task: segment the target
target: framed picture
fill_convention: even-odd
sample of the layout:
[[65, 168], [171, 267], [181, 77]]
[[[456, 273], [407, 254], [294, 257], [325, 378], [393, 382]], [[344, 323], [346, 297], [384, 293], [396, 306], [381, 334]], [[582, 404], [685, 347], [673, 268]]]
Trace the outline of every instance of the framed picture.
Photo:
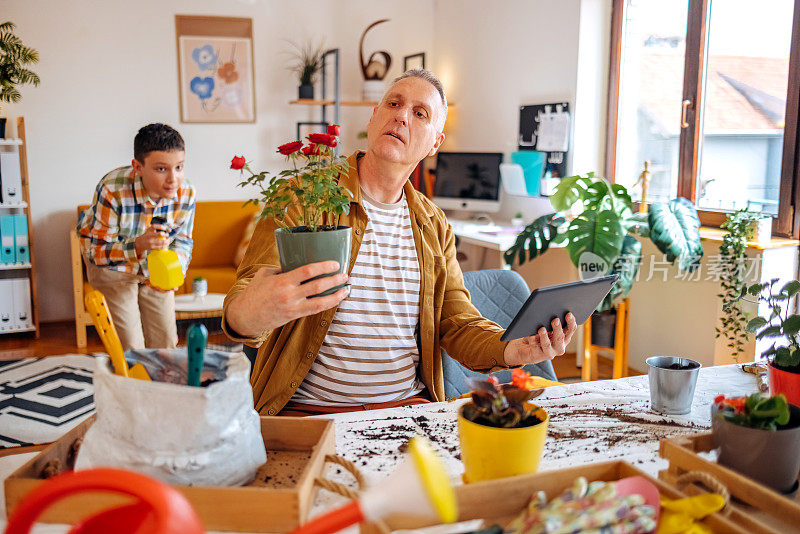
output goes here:
[[252, 19], [188, 16], [176, 15], [176, 34], [178, 45], [179, 91], [182, 123], [255, 123], [255, 98], [253, 68]]
[[307, 144], [306, 136], [312, 133], [326, 133], [328, 122], [297, 122], [297, 139]]
[[420, 53], [404, 57], [403, 62], [403, 72], [405, 72], [412, 69], [419, 68], [425, 69], [425, 53], [421, 51]]

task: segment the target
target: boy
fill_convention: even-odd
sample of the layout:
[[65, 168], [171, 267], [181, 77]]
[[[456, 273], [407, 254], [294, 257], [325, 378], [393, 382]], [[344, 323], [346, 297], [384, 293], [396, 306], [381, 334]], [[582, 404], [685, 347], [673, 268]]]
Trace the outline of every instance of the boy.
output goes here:
[[[79, 215], [77, 227], [89, 283], [104, 295], [124, 349], [159, 348], [174, 348], [178, 340], [175, 319], [173, 290], [164, 291], [151, 285], [148, 278], [147, 257], [149, 251], [169, 248], [177, 253], [185, 275], [191, 257], [195, 194], [193, 186], [184, 179], [184, 140], [176, 130], [165, 124], [153, 123], [140, 129], [134, 139], [134, 158], [129, 166], [117, 168], [104, 176], [97, 185], [92, 205]], [[166, 219], [166, 224], [151, 224], [151, 219], [157, 216]]]

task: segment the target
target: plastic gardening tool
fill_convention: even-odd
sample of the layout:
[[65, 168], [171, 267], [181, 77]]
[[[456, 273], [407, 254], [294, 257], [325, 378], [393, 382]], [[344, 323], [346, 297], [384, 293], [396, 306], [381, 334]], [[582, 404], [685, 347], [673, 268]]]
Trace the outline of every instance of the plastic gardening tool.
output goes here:
[[207, 341], [208, 333], [207, 329], [204, 325], [195, 323], [190, 326], [187, 333], [188, 371], [188, 378], [187, 385], [196, 387], [200, 385], [200, 380], [203, 367], [204, 355]]
[[456, 496], [445, 469], [428, 441], [420, 437], [412, 437], [408, 444], [408, 455], [395, 472], [380, 484], [364, 492], [360, 498], [340, 508], [316, 518], [294, 530], [291, 534], [326, 534], [336, 532], [356, 523], [377, 520], [395, 513], [409, 513], [435, 518], [446, 523], [453, 523], [458, 517]]
[[[184, 282], [183, 270], [177, 254], [174, 250], [165, 249], [163, 250], [154, 250], [148, 253], [147, 260], [149, 277], [150, 283], [154, 286], [163, 290], [171, 290], [181, 286]], [[165, 225], [167, 221], [164, 217], [152, 217], [151, 224]]]
[[188, 500], [177, 490], [159, 481], [140, 474], [118, 469], [102, 468], [79, 471], [71, 471], [49, 479], [26, 495], [16, 508], [7, 523], [5, 534], [25, 534], [30, 532], [36, 519], [50, 506], [73, 494], [85, 492], [111, 492], [132, 497], [119, 506], [106, 509], [79, 521], [69, 530], [69, 534], [200, 534], [206, 531]]
[[112, 321], [105, 298], [99, 291], [94, 290], [85, 295], [85, 305], [90, 314], [96, 329], [109, 355], [117, 375], [145, 380], [151, 380], [143, 364], [136, 364], [129, 370], [121, 343]]

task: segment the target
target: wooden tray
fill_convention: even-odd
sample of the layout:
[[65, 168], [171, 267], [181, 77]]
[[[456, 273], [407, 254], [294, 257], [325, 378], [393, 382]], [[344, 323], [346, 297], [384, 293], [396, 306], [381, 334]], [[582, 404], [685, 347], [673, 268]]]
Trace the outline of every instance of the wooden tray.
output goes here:
[[[459, 521], [483, 519], [486, 526], [497, 524], [504, 526], [518, 514], [528, 503], [536, 491], [545, 491], [549, 500], [557, 496], [570, 487], [578, 476], [582, 476], [589, 480], [613, 481], [632, 476], [642, 476], [657, 486], [662, 496], [670, 498], [682, 498], [687, 496], [670, 485], [651, 477], [642, 471], [623, 461], [612, 461], [563, 469], [457, 486], [456, 490], [459, 512]], [[436, 524], [423, 518], [406, 515], [395, 515], [384, 521], [392, 530], [421, 528]], [[748, 534], [748, 530], [744, 529], [717, 513], [706, 518], [703, 523], [717, 533]], [[361, 532], [372, 534], [380, 532], [375, 525], [364, 525]]]
[[[659, 478], [667, 483], [674, 484], [677, 478], [686, 472], [695, 471], [707, 472], [728, 488], [732, 498], [731, 504], [722, 513], [739, 525], [743, 526], [747, 532], [776, 534], [790, 532], [796, 532], [800, 523], [800, 491], [790, 496], [786, 496], [752, 479], [719, 464], [701, 457], [696, 453], [711, 451], [714, 447], [711, 433], [700, 433], [661, 440], [659, 455], [669, 461], [669, 467], [659, 473]], [[702, 491], [695, 486], [688, 486], [686, 492], [691, 494]]]
[[[326, 455], [335, 454], [334, 424], [332, 420], [288, 417], [261, 417], [261, 431], [267, 451], [267, 463], [260, 469], [256, 480], [248, 486], [236, 487], [200, 487], [176, 486], [189, 500], [207, 529], [240, 532], [287, 532], [306, 520], [315, 494], [314, 479], [322, 474]], [[75, 440], [83, 436], [95, 418], [91, 418], [76, 427], [17, 470], [5, 480], [6, 511], [9, 515], [26, 494], [43, 482], [42, 471], [49, 462], [57, 458], [63, 466], [71, 467], [74, 462], [70, 451]], [[61, 500], [37, 520], [42, 522], [71, 524], [83, 517], [126, 502], [130, 502], [131, 498], [110, 493], [88, 492]]]

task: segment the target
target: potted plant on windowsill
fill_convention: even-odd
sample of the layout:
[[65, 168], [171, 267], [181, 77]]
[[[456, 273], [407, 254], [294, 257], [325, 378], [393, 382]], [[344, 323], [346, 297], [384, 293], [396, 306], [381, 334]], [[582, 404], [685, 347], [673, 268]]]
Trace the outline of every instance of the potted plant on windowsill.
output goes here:
[[[250, 175], [237, 185], [241, 187], [255, 186], [260, 189], [259, 196], [246, 202], [263, 206], [260, 217], [272, 217], [277, 227], [275, 233], [282, 272], [286, 272], [310, 263], [331, 260], [339, 262], [339, 273], [346, 272], [350, 264], [351, 227], [338, 226], [327, 221], [338, 215], [349, 213], [351, 197], [347, 189], [339, 185], [339, 175], [348, 172], [349, 166], [345, 158], [336, 155], [334, 149], [338, 144], [339, 125], [330, 125], [326, 134], [309, 134], [306, 147], [301, 140], [278, 146], [278, 152], [286, 156], [293, 166], [268, 179], [269, 172], [263, 171], [256, 173], [251, 170], [243, 156], [233, 157], [231, 168]], [[285, 222], [289, 212], [295, 213], [295, 220], [303, 225], [290, 226]], [[345, 286], [337, 286], [321, 294], [331, 294]]]
[[[504, 254], [505, 261], [510, 265], [516, 260], [521, 264], [546, 252], [552, 244], [563, 244], [582, 278], [587, 279], [608, 274], [620, 274], [619, 280], [598, 308], [598, 312], [613, 316], [615, 303], [626, 296], [633, 286], [642, 256], [641, 245], [637, 237], [649, 238], [671, 263], [677, 261], [680, 269], [690, 271], [697, 269], [703, 254], [699, 233], [700, 222], [694, 205], [684, 198], [650, 204], [648, 213], [634, 213], [631, 197], [624, 186], [611, 183], [592, 172], [585, 176], [573, 176], [562, 179], [550, 199], [555, 212], [537, 218], [520, 233], [515, 242]], [[593, 344], [609, 346], [613, 345], [614, 320], [610, 320], [608, 326], [611, 331], [606, 342]], [[592, 316], [592, 333], [594, 338], [597, 324], [603, 322], [602, 318]], [[572, 214], [571, 220], [567, 220], [566, 214]]]
[[[23, 45], [21, 41], [13, 32], [15, 25], [9, 21], [0, 23], [0, 102], [15, 103], [21, 101], [21, 95], [17, 89], [17, 85], [30, 84], [37, 86], [40, 82], [39, 77], [33, 72], [24, 67], [27, 65], [38, 62], [39, 58], [36, 50]], [[6, 117], [0, 117], [0, 138], [5, 138]]]
[[712, 436], [716, 447], [720, 449], [718, 462], [781, 492], [789, 492], [795, 489], [800, 469], [800, 407], [789, 405], [783, 395], [768, 397], [756, 393], [747, 397], [729, 398], [722, 395], [715, 398], [712, 408]]
[[762, 357], [768, 358], [768, 371], [771, 395], [784, 394], [790, 404], [800, 406], [800, 315], [790, 313], [792, 299], [800, 292], [800, 282], [795, 279], [779, 287], [778, 279], [773, 279], [767, 282], [755, 284], [742, 288], [740, 299], [747, 301], [748, 296], [757, 298], [756, 302], [767, 303], [770, 313], [769, 317], [755, 317], [749, 321], [746, 328], [748, 332], [756, 334], [756, 339], [771, 338], [777, 340], [768, 349], [762, 352]]
[[298, 91], [298, 98], [314, 100], [314, 84], [318, 74], [322, 67], [323, 59], [323, 45], [315, 46], [313, 43], [309, 42], [302, 46], [292, 43], [295, 49], [293, 54], [294, 62], [290, 68], [298, 77], [299, 84]]
[[490, 377], [486, 380], [470, 379], [471, 401], [463, 405], [459, 411], [458, 426], [462, 458], [465, 469], [463, 478], [466, 483], [536, 472], [541, 457], [547, 432], [548, 414], [541, 408], [528, 401], [542, 393], [542, 389], [532, 389], [533, 381], [523, 369], [514, 369], [512, 383], [500, 385], [495, 377]]

